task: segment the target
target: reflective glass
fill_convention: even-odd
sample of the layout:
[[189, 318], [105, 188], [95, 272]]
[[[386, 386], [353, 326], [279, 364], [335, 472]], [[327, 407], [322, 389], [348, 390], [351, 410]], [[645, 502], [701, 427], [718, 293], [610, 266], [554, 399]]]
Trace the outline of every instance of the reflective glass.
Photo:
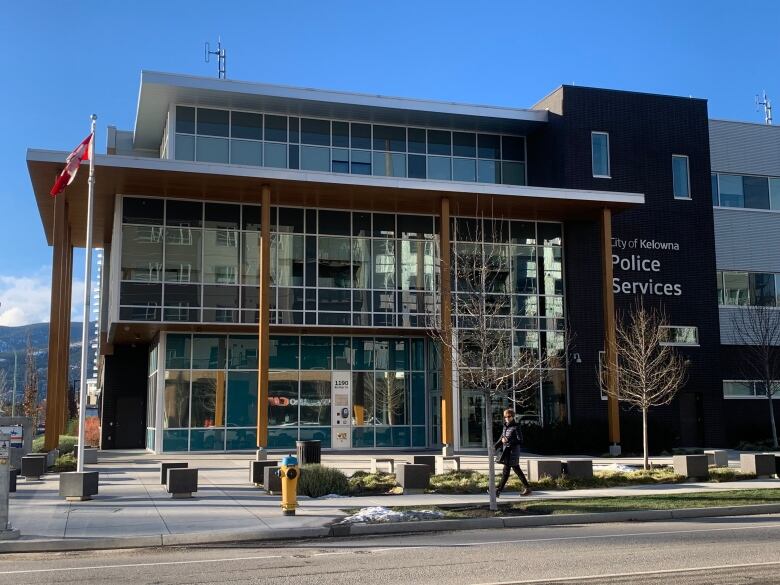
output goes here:
[[229, 368], [242, 370], [258, 368], [258, 337], [255, 335], [231, 335], [229, 339]]
[[225, 390], [226, 375], [224, 371], [193, 371], [191, 375], [192, 381], [191, 416], [191, 427], [197, 427], [224, 426]]
[[349, 173], [349, 150], [341, 148], [333, 148], [331, 151], [331, 171], [338, 173]]
[[558, 223], [552, 223], [540, 222], [537, 224], [538, 232], [539, 244], [548, 245], [561, 245], [562, 241], [562, 224]]
[[240, 217], [240, 206], [232, 204], [210, 203], [208, 201], [205, 205], [205, 219], [204, 226], [208, 228], [215, 228], [229, 230], [233, 230], [238, 229]]
[[410, 240], [405, 240], [400, 243], [401, 282], [399, 287], [403, 290], [433, 290], [434, 282], [434, 245], [432, 241]]
[[244, 140], [238, 140], [232, 139], [230, 147], [230, 163], [239, 165], [256, 166], [262, 165], [262, 143]]
[[269, 409], [268, 422], [269, 426], [296, 426], [298, 422], [298, 372], [291, 372], [269, 372], [268, 393]]
[[265, 143], [264, 146], [264, 166], [276, 168], [287, 168], [287, 148], [285, 144]]
[[394, 289], [396, 285], [396, 270], [395, 247], [395, 241], [388, 239], [375, 239], [373, 242], [373, 288], [378, 289]]
[[320, 210], [318, 221], [320, 234], [337, 235], [342, 235], [347, 236], [351, 234], [350, 223], [350, 212], [326, 210]]
[[548, 370], [542, 382], [542, 410], [543, 420], [545, 424], [565, 423], [567, 419], [566, 373], [565, 370]]
[[193, 356], [192, 369], [226, 369], [226, 336], [193, 335]]
[[203, 204], [198, 202], [174, 200], [168, 199], [166, 202], [166, 226], [198, 227], [202, 225], [203, 208]]
[[231, 113], [231, 137], [255, 140], [262, 140], [262, 115], [253, 113], [233, 111]]
[[367, 124], [351, 123], [351, 148], [356, 149], [371, 149], [371, 125]]
[[477, 165], [477, 181], [482, 183], [501, 184], [500, 169], [500, 163], [494, 160], [485, 160], [479, 159]]
[[201, 278], [201, 244], [202, 230], [180, 227], [166, 227], [166, 244], [165, 253], [166, 257], [165, 270], [165, 280], [179, 282], [199, 282]]
[[342, 122], [332, 121], [332, 145], [335, 147], [340, 147], [349, 148], [349, 124], [346, 122]]
[[770, 209], [769, 190], [769, 183], [767, 177], [744, 176], [743, 179], [744, 204], [746, 208], [759, 209]]
[[239, 304], [239, 287], [235, 286], [209, 286], [207, 285], [203, 287], [203, 307], [230, 308], [238, 308]]
[[719, 175], [719, 183], [720, 205], [724, 207], [738, 207], [740, 208], [745, 206], [743, 186], [742, 176], [734, 175]]
[[467, 181], [471, 182], [476, 181], [476, 160], [472, 159], [467, 159], [455, 158], [452, 160], [453, 170], [453, 180], [458, 181]]
[[375, 373], [375, 414], [378, 425], [405, 425], [409, 423], [409, 384], [408, 373], [401, 371], [384, 371]]
[[689, 179], [688, 156], [672, 156], [673, 182], [673, 192], [675, 198], [690, 198], [689, 183]]
[[519, 161], [525, 161], [525, 141], [523, 137], [509, 136], [502, 136], [502, 160]]
[[373, 174], [377, 176], [383, 176], [406, 177], [406, 155], [388, 152], [373, 152]]
[[719, 194], [718, 179], [718, 175], [712, 172], [711, 177], [711, 186], [712, 202], [713, 206], [719, 206]]
[[351, 370], [351, 342], [349, 337], [333, 337], [333, 370]]
[[195, 134], [195, 108], [183, 106], [176, 106], [176, 132], [180, 133]]
[[345, 238], [325, 236], [320, 236], [318, 240], [318, 286], [323, 287], [350, 288], [352, 284], [351, 243], [350, 238]]
[[175, 152], [174, 156], [175, 160], [195, 161], [195, 136], [193, 135], [176, 134], [175, 139]]
[[457, 157], [468, 157], [472, 158], [476, 157], [476, 135], [472, 133], [458, 132], [453, 132], [453, 155]]
[[448, 157], [436, 156], [428, 156], [428, 163], [427, 174], [429, 179], [440, 180], [452, 180], [452, 171], [451, 169], [452, 159]]
[[608, 135], [605, 133], [597, 133], [595, 132], [591, 134], [592, 144], [592, 174], [595, 176], [609, 176], [610, 172], [609, 163], [609, 158]]
[[358, 426], [371, 425], [375, 424], [374, 411], [374, 376], [373, 372], [354, 372], [352, 376], [352, 426]]
[[196, 140], [196, 160], [202, 162], [229, 163], [229, 140], [222, 138], [215, 138], [198, 136]]
[[[242, 284], [259, 284], [259, 233], [255, 232], [241, 232], [242, 247], [241, 258], [241, 280]], [[274, 265], [272, 262], [272, 270]]]
[[502, 162], [502, 169], [501, 173], [502, 179], [502, 184], [517, 185], [525, 185], [525, 167], [524, 163], [506, 162]]
[[165, 370], [165, 377], [163, 415], [163, 428], [180, 428], [189, 426], [190, 371], [177, 370]]
[[300, 167], [302, 170], [321, 171], [326, 172], [330, 171], [330, 149], [321, 147], [309, 146], [302, 146], [300, 152]]
[[299, 340], [297, 336], [270, 336], [270, 368], [275, 369], [299, 369]]
[[330, 426], [331, 402], [331, 372], [301, 372], [300, 377], [300, 425]]
[[406, 127], [375, 125], [373, 127], [373, 150], [402, 152], [406, 152]]
[[769, 178], [770, 188], [770, 208], [773, 210], [780, 210], [780, 178]]
[[756, 306], [775, 306], [776, 301], [775, 286], [775, 281], [774, 274], [760, 273], [752, 273], [749, 275], [750, 297], [750, 304]]
[[500, 153], [500, 136], [489, 134], [478, 134], [478, 157], [486, 159], [497, 159], [501, 158]]
[[444, 155], [448, 156], [452, 154], [451, 149], [451, 132], [439, 130], [428, 130], [427, 136], [428, 140], [428, 154], [439, 155]]
[[[287, 134], [287, 118], [283, 116], [265, 115], [265, 129], [264, 138], [266, 141], [281, 142], [286, 142], [288, 137]], [[267, 163], [266, 166], [270, 166]]]
[[212, 230], [206, 229], [203, 235], [204, 250], [203, 255], [203, 281], [208, 283], [231, 284], [238, 284], [239, 262], [239, 232], [235, 230]]
[[303, 236], [290, 234], [275, 234], [272, 240], [271, 279], [272, 284], [286, 287], [303, 285], [304, 267], [304, 241]]
[[163, 256], [163, 228], [159, 226], [130, 226], [124, 225], [122, 229], [122, 254], [121, 279], [150, 282], [162, 280]]
[[426, 161], [426, 157], [422, 155], [408, 155], [408, 178], [427, 179]]
[[408, 149], [410, 153], [415, 153], [424, 154], [427, 152], [426, 141], [426, 130], [419, 128], [408, 128]]
[[353, 273], [352, 286], [356, 288], [366, 289], [371, 287], [371, 240], [367, 238], [351, 238], [352, 254], [352, 263]]
[[211, 136], [225, 137], [229, 136], [229, 111], [203, 108], [198, 108], [197, 115], [197, 134]]
[[371, 175], [371, 152], [360, 150], [351, 150], [351, 165], [350, 169], [352, 174]]
[[299, 118], [295, 117], [288, 117], [289, 129], [289, 142], [294, 143], [300, 143], [300, 122]]
[[191, 335], [187, 334], [168, 334], [166, 338], [166, 353], [165, 368], [170, 369], [189, 369], [191, 366]]
[[301, 118], [301, 143], [304, 144], [326, 146], [330, 146], [330, 121], [317, 119]]
[[747, 272], [723, 272], [724, 282], [724, 300], [726, 305], [748, 305], [749, 293], [749, 280]]
[[164, 203], [164, 199], [150, 198], [122, 197], [122, 222], [126, 223], [150, 225], [163, 225]]

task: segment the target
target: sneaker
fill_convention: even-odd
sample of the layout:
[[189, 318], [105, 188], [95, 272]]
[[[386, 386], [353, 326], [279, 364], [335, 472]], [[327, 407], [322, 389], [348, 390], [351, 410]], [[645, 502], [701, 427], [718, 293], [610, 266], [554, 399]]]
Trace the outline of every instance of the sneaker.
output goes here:
[[527, 496], [532, 494], [532, 490], [530, 488], [526, 487], [525, 487], [520, 494], [522, 496]]

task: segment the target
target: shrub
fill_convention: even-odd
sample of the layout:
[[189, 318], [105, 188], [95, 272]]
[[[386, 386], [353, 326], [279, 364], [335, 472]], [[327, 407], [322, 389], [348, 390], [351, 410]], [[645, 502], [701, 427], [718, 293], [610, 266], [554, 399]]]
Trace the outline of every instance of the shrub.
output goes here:
[[94, 447], [98, 447], [100, 444], [100, 421], [98, 417], [93, 416], [91, 417], [87, 417], [85, 421], [85, 444]]
[[32, 449], [34, 453], [40, 453], [44, 452], [44, 442], [45, 436], [40, 436], [33, 439], [32, 445]]
[[337, 469], [327, 467], [317, 464], [311, 464], [302, 466], [298, 484], [298, 494], [316, 498], [330, 494], [346, 495], [349, 491], [349, 483], [345, 474]]
[[65, 434], [69, 436], [78, 436], [78, 426], [79, 418], [73, 418], [68, 420], [66, 425]]
[[67, 454], [59, 456], [55, 461], [53, 469], [56, 472], [64, 472], [75, 471], [77, 467], [77, 463], [75, 457], [72, 453]]
[[451, 471], [447, 473], [432, 476], [430, 480], [431, 491], [439, 493], [454, 493], [463, 494], [484, 492], [488, 487], [488, 480], [487, 475], [471, 470], [464, 470], [460, 471]]
[[383, 494], [392, 491], [396, 486], [396, 476], [392, 474], [380, 472], [376, 473], [370, 473], [363, 471], [356, 471], [349, 479], [349, 491], [351, 495]]
[[64, 435], [60, 435], [59, 440], [58, 448], [61, 456], [62, 455], [73, 453], [78, 440], [77, 436]]

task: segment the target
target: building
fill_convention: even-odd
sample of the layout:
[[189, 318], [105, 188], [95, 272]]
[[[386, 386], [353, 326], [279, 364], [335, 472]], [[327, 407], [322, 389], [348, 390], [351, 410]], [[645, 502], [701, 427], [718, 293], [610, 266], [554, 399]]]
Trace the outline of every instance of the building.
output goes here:
[[[671, 323], [669, 338], [690, 360], [689, 382], [674, 403], [652, 415], [665, 441], [675, 445], [720, 445], [730, 436], [726, 424], [750, 424], [750, 408], [737, 423], [724, 401], [716, 278], [716, 234], [711, 191], [710, 126], [705, 100], [563, 86], [527, 110], [350, 94], [143, 71], [134, 130], [108, 129], [108, 154], [96, 157], [95, 245], [104, 249], [100, 328], [103, 448], [145, 447], [154, 451], [288, 449], [299, 439], [319, 439], [331, 449], [480, 448], [485, 444], [482, 397], [458, 384], [450, 356], [438, 353], [429, 336], [430, 314], [439, 310], [460, 325], [457, 298], [468, 291], [451, 275], [451, 252], [499, 245], [503, 259], [496, 292], [511, 300], [511, 314], [503, 325], [519, 349], [560, 354], [566, 332], [577, 336], [571, 353], [549, 371], [523, 417], [548, 429], [573, 428], [597, 448], [631, 439], [636, 422], [600, 393], [596, 372], [615, 313], [628, 310], [637, 297], [663, 305]], [[52, 332], [64, 328], [72, 246], [84, 245], [86, 178], [82, 172], [65, 197], [49, 198], [50, 182], [67, 153], [29, 150], [28, 165], [47, 239], [53, 246]], [[56, 398], [61, 359], [53, 345], [50, 390]], [[780, 176], [777, 165], [762, 174]]]

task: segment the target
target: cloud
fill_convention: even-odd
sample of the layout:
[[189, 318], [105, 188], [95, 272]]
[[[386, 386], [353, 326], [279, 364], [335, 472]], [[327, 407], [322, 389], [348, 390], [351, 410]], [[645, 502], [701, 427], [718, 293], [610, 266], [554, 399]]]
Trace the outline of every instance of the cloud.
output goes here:
[[[44, 276], [47, 267], [42, 267], [35, 276], [18, 276], [0, 275], [0, 326], [18, 326], [49, 321], [50, 311], [51, 282], [50, 277]], [[72, 321], [82, 321], [82, 312], [83, 282], [74, 282], [72, 286]]]

